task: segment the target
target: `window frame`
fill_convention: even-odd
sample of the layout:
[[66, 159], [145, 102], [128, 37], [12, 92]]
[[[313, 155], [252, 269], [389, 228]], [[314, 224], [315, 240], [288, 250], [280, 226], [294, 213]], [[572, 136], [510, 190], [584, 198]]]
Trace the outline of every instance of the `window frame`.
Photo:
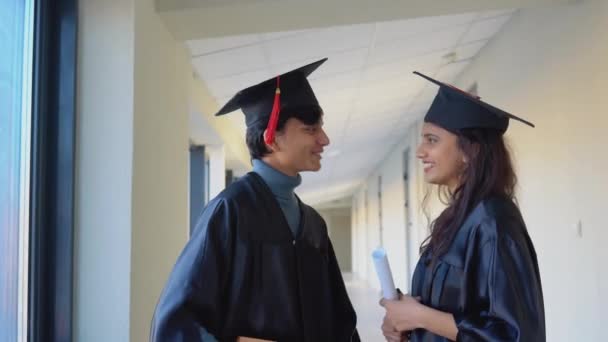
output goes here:
[[32, 94], [32, 122], [30, 201], [28, 341], [71, 341], [73, 333], [73, 277], [75, 158], [76, 126], [77, 19], [78, 15], [77, 0], [35, 0]]

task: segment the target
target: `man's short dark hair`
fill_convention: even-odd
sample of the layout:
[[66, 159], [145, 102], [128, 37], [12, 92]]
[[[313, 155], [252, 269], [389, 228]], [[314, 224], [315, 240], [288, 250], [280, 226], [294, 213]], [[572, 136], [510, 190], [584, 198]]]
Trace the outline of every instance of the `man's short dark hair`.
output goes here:
[[[282, 109], [277, 126], [277, 133], [283, 130], [288, 119], [295, 118], [307, 125], [313, 125], [319, 122], [323, 113], [320, 107], [308, 107], [304, 108], [292, 108]], [[270, 153], [265, 144], [263, 135], [264, 131], [267, 127], [267, 123], [259, 123], [259, 124], [248, 127], [246, 133], [246, 143], [248, 147], [251, 159], [259, 159]], [[291, 113], [288, 115], [282, 115], [285, 113]]]

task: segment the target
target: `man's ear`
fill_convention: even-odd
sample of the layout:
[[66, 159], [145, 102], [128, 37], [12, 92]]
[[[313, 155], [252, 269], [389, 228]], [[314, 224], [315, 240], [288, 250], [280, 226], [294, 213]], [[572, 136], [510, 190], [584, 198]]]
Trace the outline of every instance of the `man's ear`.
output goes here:
[[263, 133], [263, 140], [267, 149], [272, 152], [274, 152], [279, 150], [279, 148], [276, 142], [277, 135], [276, 132], [273, 140], [271, 143], [271, 144], [266, 143], [266, 139], [268, 134], [268, 129], [265, 129]]

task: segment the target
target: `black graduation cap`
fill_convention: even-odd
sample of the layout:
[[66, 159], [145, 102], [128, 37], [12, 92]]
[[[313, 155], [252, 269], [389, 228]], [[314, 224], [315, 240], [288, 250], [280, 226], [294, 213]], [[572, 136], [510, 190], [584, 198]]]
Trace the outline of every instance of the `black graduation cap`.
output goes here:
[[502, 110], [480, 100], [480, 97], [471, 94], [446, 83], [441, 82], [415, 71], [414, 73], [439, 86], [439, 90], [424, 119], [425, 122], [429, 122], [437, 125], [453, 133], [457, 133], [464, 129], [473, 128], [482, 128], [495, 129], [503, 133], [507, 130], [510, 118], [516, 120], [533, 127], [533, 124], [523, 119]]
[[300, 109], [315, 111], [321, 111], [321, 108], [309, 83], [307, 77], [328, 59], [324, 58], [316, 62], [298, 68], [240, 91], [232, 98], [217, 112], [216, 117], [241, 109], [245, 115], [247, 128], [260, 123], [267, 124], [268, 135], [264, 138], [269, 144], [273, 141], [279, 114], [287, 109], [291, 110]]

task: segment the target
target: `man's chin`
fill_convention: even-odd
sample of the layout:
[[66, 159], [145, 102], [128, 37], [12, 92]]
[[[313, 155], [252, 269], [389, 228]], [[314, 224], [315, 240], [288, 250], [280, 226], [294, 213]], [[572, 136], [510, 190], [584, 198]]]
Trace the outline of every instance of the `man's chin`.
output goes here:
[[317, 164], [313, 164], [307, 167], [303, 170], [300, 171], [304, 172], [316, 172], [320, 170], [321, 168], [321, 164], [319, 163]]

